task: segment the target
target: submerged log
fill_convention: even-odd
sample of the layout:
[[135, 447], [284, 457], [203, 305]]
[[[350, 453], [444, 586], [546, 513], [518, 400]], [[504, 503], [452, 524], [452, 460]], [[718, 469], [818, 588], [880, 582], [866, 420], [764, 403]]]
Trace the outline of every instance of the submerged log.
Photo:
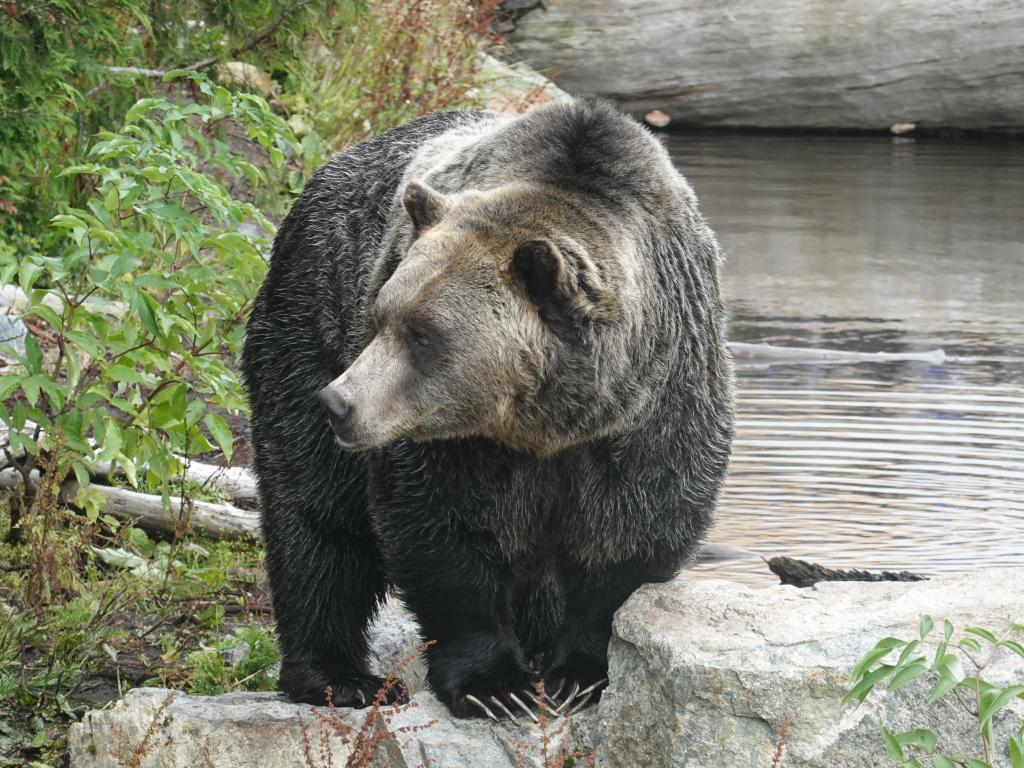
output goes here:
[[551, 75], [559, 86], [577, 95], [611, 98], [638, 117], [655, 108], [668, 113], [674, 126], [719, 126], [787, 129], [850, 129], [888, 131], [891, 125], [915, 123], [918, 129], [945, 127], [974, 130], [1024, 130], [1024, 69], [1021, 65], [1021, 42], [1024, 38], [1024, 4], [997, 0], [862, 0], [852, 3], [787, 0], [772, 3], [735, 0], [680, 2], [676, 0], [552, 0], [516, 19], [516, 29], [507, 38], [513, 50], [533, 68]]
[[859, 570], [842, 570], [830, 569], [817, 564], [785, 557], [775, 557], [766, 561], [769, 567], [780, 579], [780, 584], [806, 588], [822, 581], [849, 581], [872, 582], [892, 581], [897, 582], [912, 582], [928, 580], [924, 576], [905, 571], [896, 572], [884, 571], [877, 573]]

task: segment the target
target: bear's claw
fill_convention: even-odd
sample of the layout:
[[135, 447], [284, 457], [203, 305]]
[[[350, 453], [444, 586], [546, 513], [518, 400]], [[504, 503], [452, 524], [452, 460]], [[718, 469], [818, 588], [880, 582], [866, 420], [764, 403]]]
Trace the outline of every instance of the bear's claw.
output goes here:
[[497, 723], [499, 720], [490, 709], [490, 708], [474, 695], [465, 693], [464, 700], [477, 707], [491, 720]]
[[[603, 678], [582, 689], [578, 682], [574, 682], [564, 700], [559, 703], [558, 695], [565, 686], [565, 680], [560, 684], [553, 697], [545, 693], [543, 699], [528, 690], [522, 692], [538, 709], [555, 717], [570, 716], [584, 708], [607, 683], [607, 679]], [[496, 723], [502, 721], [489, 705], [473, 694], [464, 694], [464, 701], [474, 706], [489, 719]], [[488, 698], [488, 702], [516, 725], [520, 727], [520, 721], [506, 702], [497, 696], [493, 695]], [[507, 699], [530, 718], [535, 724], [540, 722], [534, 710], [515, 693], [510, 692], [505, 695]]]
[[520, 723], [518, 719], [504, 703], [498, 698], [492, 695], [489, 700], [496, 706], [519, 728]]
[[509, 699], [513, 701], [516, 705], [526, 713], [535, 724], [539, 722], [538, 718], [530, 708], [515, 694], [510, 692], [508, 695]]

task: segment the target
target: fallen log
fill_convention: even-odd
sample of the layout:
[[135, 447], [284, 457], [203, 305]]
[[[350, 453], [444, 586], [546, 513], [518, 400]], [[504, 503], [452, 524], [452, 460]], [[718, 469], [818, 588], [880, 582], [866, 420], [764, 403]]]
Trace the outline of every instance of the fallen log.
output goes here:
[[[172, 497], [168, 509], [160, 496], [140, 493], [122, 488], [93, 484], [91, 488], [102, 494], [101, 514], [108, 514], [123, 522], [135, 525], [146, 530], [172, 534], [179, 530], [187, 530], [216, 539], [259, 538], [259, 513], [242, 509], [228, 503], [214, 503], [198, 500], [187, 500], [182, 511], [181, 497]], [[0, 488], [13, 489], [21, 485], [22, 477], [15, 469], [7, 469], [0, 472]], [[77, 493], [77, 484], [69, 482], [61, 490], [61, 501], [72, 504]], [[30, 482], [39, 483], [39, 474], [34, 472]]]
[[578, 95], [612, 99], [637, 117], [655, 108], [666, 112], [677, 126], [718, 126], [787, 129], [848, 129], [886, 131], [894, 124], [913, 123], [922, 128], [1010, 131], [1024, 128], [1024, 93], [1019, 44], [1024, 37], [1024, 4], [1002, 0], [861, 0], [851, 3], [808, 2], [804, 0], [689, 2], [674, 0], [561, 0], [542, 4], [520, 16], [506, 37], [512, 50], [534, 69], [551, 74], [561, 88]]
[[[184, 479], [215, 490], [224, 496], [237, 501], [251, 501], [259, 498], [256, 476], [246, 467], [226, 467], [199, 462], [175, 456], [185, 466]], [[109, 462], [96, 462], [88, 466], [90, 476], [103, 482], [109, 482], [112, 478], [112, 474], [123, 477], [123, 471]], [[31, 422], [26, 422], [23, 432], [30, 435], [35, 429], [36, 425]], [[7, 428], [0, 424], [0, 443], [6, 443]], [[19, 451], [15, 456], [20, 459], [24, 455], [24, 451]]]
[[[184, 475], [185, 479], [214, 490], [226, 497], [236, 501], [249, 501], [258, 500], [259, 496], [256, 476], [246, 467], [226, 467], [204, 463], [177, 457], [185, 466]], [[110, 480], [112, 468], [111, 462], [100, 462], [89, 467], [90, 474], [93, 478], [101, 480]], [[121, 468], [113, 468], [115, 476], [123, 476]]]
[[885, 571], [876, 573], [859, 570], [842, 570], [830, 569], [817, 564], [785, 557], [775, 557], [766, 561], [771, 571], [779, 577], [782, 585], [790, 585], [802, 588], [810, 587], [821, 581], [846, 581], [879, 582], [883, 581], [912, 582], [928, 580], [924, 576], [906, 571], [895, 572]]

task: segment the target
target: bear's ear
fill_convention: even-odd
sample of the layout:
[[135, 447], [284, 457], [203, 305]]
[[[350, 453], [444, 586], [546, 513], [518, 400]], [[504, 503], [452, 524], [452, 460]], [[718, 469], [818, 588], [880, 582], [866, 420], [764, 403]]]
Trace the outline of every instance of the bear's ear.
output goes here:
[[578, 326], [584, 322], [611, 320], [618, 316], [618, 298], [605, 286], [595, 265], [585, 253], [573, 250], [563, 251], [548, 240], [531, 240], [517, 247], [513, 253], [511, 271], [545, 322], [559, 326]]
[[442, 194], [433, 189], [424, 182], [413, 180], [406, 185], [403, 195], [403, 205], [413, 223], [415, 235], [419, 236], [422, 232], [438, 223], [449, 206], [447, 198]]

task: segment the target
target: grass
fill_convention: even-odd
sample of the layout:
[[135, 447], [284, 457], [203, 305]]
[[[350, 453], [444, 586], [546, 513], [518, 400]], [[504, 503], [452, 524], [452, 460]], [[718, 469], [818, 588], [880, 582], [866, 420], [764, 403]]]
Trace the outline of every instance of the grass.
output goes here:
[[484, 71], [480, 53], [491, 38], [489, 26], [497, 2], [489, 0], [469, 4], [461, 0], [382, 0], [372, 3], [339, 3], [328, 32], [312, 45], [313, 53], [294, 73], [284, 98], [293, 114], [292, 127], [308, 126], [334, 151], [437, 110], [480, 106], [480, 89], [492, 77]]
[[[104, 705], [135, 685], [158, 685], [203, 693], [274, 688], [275, 681], [268, 671], [279, 655], [270, 630], [272, 620], [260, 549], [255, 543], [208, 541], [192, 537], [177, 542], [153, 541], [142, 531], [128, 527], [115, 532], [84, 526], [68, 512], [59, 510], [62, 519], [46, 533], [46, 539], [28, 537], [27, 543], [0, 547], [0, 765], [52, 765], [61, 758], [66, 728], [86, 710]], [[49, 593], [44, 600], [37, 590], [41, 546], [71, 555], [48, 575]], [[5, 509], [0, 515], [0, 530], [9, 523]], [[236, 648], [234, 664], [227, 659]]]

